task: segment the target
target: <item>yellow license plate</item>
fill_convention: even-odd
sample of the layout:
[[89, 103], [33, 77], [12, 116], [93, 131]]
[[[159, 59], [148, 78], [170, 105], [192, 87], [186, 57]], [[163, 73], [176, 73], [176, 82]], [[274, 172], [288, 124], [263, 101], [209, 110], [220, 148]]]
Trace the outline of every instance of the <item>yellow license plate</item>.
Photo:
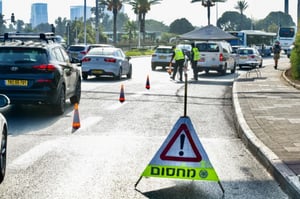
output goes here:
[[28, 86], [28, 81], [26, 80], [5, 80], [5, 85], [10, 86]]
[[94, 70], [93, 69], [92, 74], [98, 75], [103, 73], [103, 71], [101, 70]]
[[164, 56], [159, 56], [159, 59], [166, 59], [168, 57]]

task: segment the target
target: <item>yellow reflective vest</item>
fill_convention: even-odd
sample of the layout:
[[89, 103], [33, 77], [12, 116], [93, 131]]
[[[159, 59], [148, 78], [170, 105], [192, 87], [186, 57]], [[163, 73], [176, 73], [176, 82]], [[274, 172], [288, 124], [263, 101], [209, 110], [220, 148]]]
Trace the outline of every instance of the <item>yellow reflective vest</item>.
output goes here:
[[175, 54], [174, 59], [177, 60], [183, 60], [185, 58], [184, 54], [182, 50], [178, 48], [176, 48], [174, 52], [175, 52]]
[[192, 48], [193, 54], [193, 61], [196, 61], [200, 59], [200, 53], [197, 47], [193, 47], [195, 48]]

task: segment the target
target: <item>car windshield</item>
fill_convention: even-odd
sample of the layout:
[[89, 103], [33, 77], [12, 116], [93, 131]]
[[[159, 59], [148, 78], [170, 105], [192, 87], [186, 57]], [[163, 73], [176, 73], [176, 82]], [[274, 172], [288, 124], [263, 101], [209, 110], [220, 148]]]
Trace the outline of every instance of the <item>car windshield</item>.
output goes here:
[[21, 48], [0, 48], [0, 64], [7, 63], [15, 64], [22, 63], [32, 63], [37, 64], [46, 63], [47, 61], [47, 57], [45, 52], [43, 49]]

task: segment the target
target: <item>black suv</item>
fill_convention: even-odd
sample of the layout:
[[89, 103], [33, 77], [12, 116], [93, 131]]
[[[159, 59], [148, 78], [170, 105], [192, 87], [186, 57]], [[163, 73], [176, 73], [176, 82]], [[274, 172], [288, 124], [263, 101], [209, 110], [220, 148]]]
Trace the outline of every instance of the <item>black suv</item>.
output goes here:
[[12, 104], [45, 104], [50, 105], [55, 114], [63, 114], [65, 109], [65, 103], [67, 98], [69, 98], [72, 104], [79, 103], [81, 95], [81, 73], [77, 65], [71, 64], [69, 57], [63, 47], [59, 44], [55, 42], [55, 35], [51, 33], [31, 34], [11, 33], [6, 33], [0, 37], [2, 44], [0, 41], [0, 93], [4, 94], [8, 96]]

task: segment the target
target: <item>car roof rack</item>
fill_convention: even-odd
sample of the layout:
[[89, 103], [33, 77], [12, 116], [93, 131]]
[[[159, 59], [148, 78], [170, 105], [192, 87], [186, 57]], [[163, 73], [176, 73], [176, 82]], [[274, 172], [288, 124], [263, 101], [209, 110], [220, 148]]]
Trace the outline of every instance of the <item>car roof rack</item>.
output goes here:
[[7, 41], [18, 40], [22, 40], [20, 41], [27, 40], [41, 40], [46, 42], [49, 43], [49, 41], [55, 42], [55, 38], [56, 38], [54, 33], [52, 32], [48, 32], [46, 33], [4, 33], [4, 35], [2, 36], [0, 36], [3, 40], [3, 42]]

